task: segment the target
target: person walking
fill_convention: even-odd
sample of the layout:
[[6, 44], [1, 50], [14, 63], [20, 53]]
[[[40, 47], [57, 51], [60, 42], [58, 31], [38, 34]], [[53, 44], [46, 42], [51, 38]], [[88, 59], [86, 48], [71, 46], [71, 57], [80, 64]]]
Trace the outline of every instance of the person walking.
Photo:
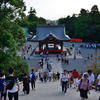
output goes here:
[[61, 79], [60, 78], [60, 73], [58, 71], [56, 75], [57, 75], [57, 80]]
[[88, 99], [89, 86], [89, 80], [87, 74], [84, 74], [83, 78], [80, 80], [78, 87], [79, 93], [80, 91], [80, 96], [82, 99], [83, 100]]
[[78, 81], [79, 73], [75, 68], [72, 73], [72, 77], [74, 82], [73, 85], [74, 83], [74, 88], [77, 88], [78, 84]]
[[39, 72], [39, 79], [42, 83], [43, 82], [44, 74], [43, 72]]
[[68, 88], [72, 87], [72, 83], [73, 83], [72, 79], [72, 75], [71, 71], [69, 71], [67, 72], [69, 77], [68, 84]]
[[100, 73], [97, 77], [97, 86], [100, 93]]
[[87, 74], [89, 80], [90, 88], [91, 90], [95, 80], [94, 72], [93, 74], [92, 70], [88, 70], [87, 72], [83, 73], [83, 77], [85, 73], [86, 74]]
[[31, 83], [32, 91], [34, 89], [35, 91], [35, 86], [36, 76], [33, 68], [31, 71], [30, 77], [31, 81]]
[[[97, 86], [100, 93], [100, 73], [97, 77]], [[100, 96], [99, 99], [100, 100]]]
[[50, 83], [51, 81], [53, 76], [53, 72], [49, 71], [48, 73], [48, 77]]
[[47, 72], [44, 72], [43, 79], [44, 82], [47, 82], [48, 75]]
[[4, 100], [6, 100], [6, 91], [4, 94], [4, 82], [5, 80], [4, 75], [2, 71], [0, 71], [0, 100], [2, 100], [3, 96], [4, 98]]
[[65, 69], [63, 74], [62, 72], [61, 79], [62, 91], [62, 93], [63, 91], [66, 96], [68, 82], [69, 77], [66, 70]]
[[14, 72], [13, 68], [9, 68], [8, 72], [9, 74], [10, 75], [6, 77], [5, 80], [4, 93], [7, 91], [8, 91], [8, 96], [9, 100], [12, 100], [14, 97], [14, 100], [18, 100], [18, 96], [19, 86], [19, 82], [17, 77], [15, 75], [14, 77]]
[[52, 77], [54, 82], [55, 80], [56, 82], [57, 77], [55, 72], [54, 71]]
[[25, 73], [23, 76], [23, 90], [24, 94], [29, 94], [30, 90], [30, 84], [29, 86], [30, 80], [29, 76]]

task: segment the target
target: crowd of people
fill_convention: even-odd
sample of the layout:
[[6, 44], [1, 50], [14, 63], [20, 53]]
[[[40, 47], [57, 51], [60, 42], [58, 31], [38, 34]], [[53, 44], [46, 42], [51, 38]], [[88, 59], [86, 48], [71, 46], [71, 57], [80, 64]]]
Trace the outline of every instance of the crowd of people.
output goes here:
[[28, 44], [24, 46], [21, 48], [22, 56], [22, 58], [26, 60], [30, 60], [31, 56], [33, 56], [34, 52], [35, 52], [35, 48], [30, 44]]
[[[42, 67], [43, 69], [43, 65], [46, 64], [48, 70], [43, 72], [41, 71], [37, 72], [37, 71], [35, 72], [33, 68], [29, 74], [25, 73], [23, 73], [21, 82], [23, 87], [22, 90], [25, 95], [28, 95], [30, 92], [30, 90], [34, 90], [35, 92], [37, 83], [36, 81], [38, 80], [43, 83], [50, 82], [60, 81], [60, 84], [62, 88], [62, 94], [63, 92], [65, 96], [66, 94], [67, 96], [68, 88], [74, 88], [73, 92], [74, 91], [79, 91], [80, 95], [80, 96], [82, 99], [83, 100], [88, 99], [88, 94], [89, 94], [91, 89], [95, 89], [95, 91], [99, 91], [100, 93], [100, 74], [96, 76], [94, 74], [92, 71], [93, 70], [88, 70], [88, 71], [83, 73], [79, 72], [75, 69], [70, 71], [65, 70], [61, 73], [59, 72], [55, 72], [51, 71], [52, 69], [52, 65], [47, 56], [45, 57], [43, 57], [42, 53], [40, 56], [41, 58], [39, 62], [38, 63], [41, 69]], [[9, 100], [13, 100], [14, 97], [14, 100], [18, 100], [19, 93], [18, 95], [18, 93], [20, 89], [20, 85], [19, 82], [18, 77], [14, 76], [14, 71], [11, 67], [8, 71], [9, 75], [7, 76], [5, 76], [4, 71], [0, 70], [0, 100], [7, 100], [7, 97]], [[68, 65], [70, 64], [69, 59], [66, 59], [65, 54], [60, 54], [62, 55], [57, 55], [57, 60], [62, 62]], [[22, 48], [23, 54], [24, 59], [27, 59], [26, 58], [25, 54], [27, 53], [28, 55], [29, 50], [32, 50], [32, 46], [30, 45], [26, 46], [25, 46]], [[76, 58], [76, 54], [81, 54], [81, 52], [80, 48], [75, 48], [74, 55], [74, 59]], [[88, 54], [87, 57], [87, 59], [85, 59], [85, 62], [90, 59], [92, 59], [93, 55], [92, 54]], [[87, 44], [86, 48], [90, 48]], [[71, 51], [72, 49], [72, 48], [68, 50]], [[96, 45], [92, 45], [90, 46], [94, 46]], [[69, 52], [70, 54], [72, 53], [70, 52]], [[28, 59], [30, 59], [29, 56]], [[100, 98], [98, 99], [100, 100]]]
[[100, 49], [100, 44], [98, 43], [85, 43], [79, 46], [81, 47], [93, 49], [97, 49], [96, 48]]
[[[73, 88], [74, 88], [78, 89], [76, 90], [80, 92], [80, 96], [82, 99], [83, 100], [88, 99], [88, 93], [90, 93], [90, 90], [95, 89], [95, 90], [100, 92], [100, 74], [96, 77], [92, 71], [93, 70], [88, 70], [88, 71], [83, 73], [79, 73], [75, 68], [70, 74], [68, 71], [64, 70], [64, 72], [61, 77], [61, 81], [62, 91], [62, 93], [63, 91], [66, 96], [66, 92], [68, 87], [72, 87], [73, 84]], [[100, 100], [100, 98], [98, 99]]]
[[47, 72], [46, 71], [44, 72], [39, 72], [39, 79], [41, 82], [45, 82], [50, 81], [48, 82], [59, 80], [60, 78], [60, 73], [58, 72], [56, 73], [51, 71]]
[[[71, 71], [64, 70], [64, 72], [62, 73], [57, 72], [57, 73], [51, 71], [47, 72], [35, 72], [33, 68], [30, 73], [31, 74], [28, 74], [24, 73], [22, 77], [23, 89], [23, 93], [28, 95], [30, 93], [30, 89], [35, 90], [36, 90], [36, 81], [39, 80], [43, 83], [48, 82], [54, 82], [59, 80], [60, 82], [60, 84], [62, 88], [62, 92], [66, 95], [67, 93], [67, 89], [69, 88], [73, 88], [78, 91], [80, 92], [80, 96], [82, 99], [83, 100], [88, 99], [88, 92], [89, 94], [91, 89], [95, 89], [95, 90], [100, 92], [100, 74], [96, 77], [92, 71], [93, 70], [88, 70], [87, 72], [81, 73], [79, 72], [75, 69]], [[8, 71], [9, 75], [7, 76], [5, 76], [4, 71], [1, 70], [0, 73], [0, 100], [7, 100], [6, 98], [10, 99], [8, 100], [13, 100], [14, 97], [14, 100], [18, 100], [18, 93], [20, 89], [20, 87], [18, 77], [17, 78], [14, 74], [14, 69], [10, 68]], [[100, 98], [98, 99], [100, 100]]]

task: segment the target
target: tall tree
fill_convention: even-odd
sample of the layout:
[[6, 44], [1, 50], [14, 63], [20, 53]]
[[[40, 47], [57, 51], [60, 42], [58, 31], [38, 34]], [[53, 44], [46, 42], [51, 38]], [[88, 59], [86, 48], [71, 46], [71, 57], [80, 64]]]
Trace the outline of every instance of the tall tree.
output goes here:
[[36, 16], [36, 10], [34, 8], [30, 7], [29, 15], [27, 16], [27, 20], [29, 23], [29, 25], [27, 25], [29, 29], [29, 34], [30, 32], [34, 35], [36, 32], [36, 26], [41, 24], [43, 24], [41, 25], [46, 24], [46, 20], [44, 18], [40, 17], [40, 18]]
[[91, 9], [90, 13], [89, 11], [85, 9], [81, 9], [79, 14], [76, 15], [71, 17], [69, 16], [68, 16], [65, 18], [60, 18], [58, 21], [59, 24], [64, 24], [66, 29], [66, 31], [69, 35], [71, 38], [81, 38], [85, 41], [90, 41], [94, 42], [96, 41], [100, 42], [99, 37], [100, 39], [100, 33], [99, 35], [100, 29], [99, 31], [100, 25], [100, 12], [97, 5], [94, 5]]
[[88, 10], [82, 9], [80, 10], [80, 14], [78, 15], [83, 16], [88, 16], [86, 15], [90, 12]]
[[37, 19], [36, 14], [36, 10], [31, 7], [30, 6], [30, 11], [27, 13], [29, 13], [28, 18], [29, 21], [31, 22]]
[[94, 5], [91, 9], [90, 15], [89, 13], [91, 19], [89, 24], [88, 31], [88, 36], [90, 41], [95, 41], [93, 42], [97, 41], [100, 41], [98, 38], [100, 37], [100, 35], [98, 34], [100, 31], [99, 32], [100, 24], [100, 12], [97, 5]]
[[72, 17], [68, 16], [66, 18], [62, 18], [58, 20], [58, 24], [64, 24], [65, 26], [66, 34], [67, 34], [71, 37], [75, 36], [74, 35], [74, 23], [76, 16], [73, 15]]
[[[15, 70], [16, 68], [16, 72], [20, 72], [19, 69], [18, 67], [17, 69], [17, 66], [19, 62], [20, 61], [16, 58], [19, 58], [21, 63], [23, 64], [21, 65], [25, 64], [24, 63], [20, 57], [19, 57], [17, 53], [19, 48], [21, 47], [19, 46], [22, 46], [25, 40], [25, 36], [20, 26], [16, 23], [16, 19], [21, 17], [21, 13], [23, 13], [24, 4], [23, 0], [0, 0], [0, 68], [1, 68], [5, 70], [6, 70], [10, 67], [14, 67]], [[26, 67], [22, 66], [20, 67], [24, 67], [23, 68], [25, 72]]]
[[99, 10], [97, 5], [94, 5], [91, 9], [91, 13], [94, 14], [99, 14]]

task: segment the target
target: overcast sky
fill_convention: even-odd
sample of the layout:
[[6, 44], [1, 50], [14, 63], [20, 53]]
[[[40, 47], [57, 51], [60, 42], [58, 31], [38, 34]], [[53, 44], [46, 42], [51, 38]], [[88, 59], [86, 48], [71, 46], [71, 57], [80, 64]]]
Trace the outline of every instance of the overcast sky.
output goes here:
[[84, 8], [90, 10], [92, 6], [96, 4], [96, 6], [97, 4], [100, 11], [100, 0], [24, 0], [27, 7], [27, 12], [28, 12], [30, 7], [32, 7], [36, 9], [37, 15], [37, 16], [41, 17], [40, 16], [45, 18], [48, 19], [54, 20], [58, 19], [62, 17], [65, 17], [69, 15], [78, 14], [80, 12], [81, 8]]

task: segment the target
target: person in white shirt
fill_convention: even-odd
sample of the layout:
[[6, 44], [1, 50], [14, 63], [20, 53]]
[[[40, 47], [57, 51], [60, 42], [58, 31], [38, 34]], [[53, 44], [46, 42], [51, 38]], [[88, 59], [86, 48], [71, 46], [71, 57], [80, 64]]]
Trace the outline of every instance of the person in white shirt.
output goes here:
[[63, 71], [65, 72], [61, 75], [61, 79], [62, 91], [63, 92], [66, 94], [67, 90], [68, 84], [69, 75], [68, 75], [66, 70]]
[[100, 92], [100, 73], [97, 78], [97, 85], [99, 89]]
[[39, 74], [39, 72], [37, 71], [35, 73], [36, 79], [37, 81]]
[[89, 75], [88, 76], [90, 86], [92, 86], [95, 80], [95, 77], [93, 73], [92, 74], [92, 70], [88, 70], [88, 71], [83, 74], [83, 75], [85, 74]]
[[49, 71], [48, 74], [49, 82], [52, 80], [53, 72]]

